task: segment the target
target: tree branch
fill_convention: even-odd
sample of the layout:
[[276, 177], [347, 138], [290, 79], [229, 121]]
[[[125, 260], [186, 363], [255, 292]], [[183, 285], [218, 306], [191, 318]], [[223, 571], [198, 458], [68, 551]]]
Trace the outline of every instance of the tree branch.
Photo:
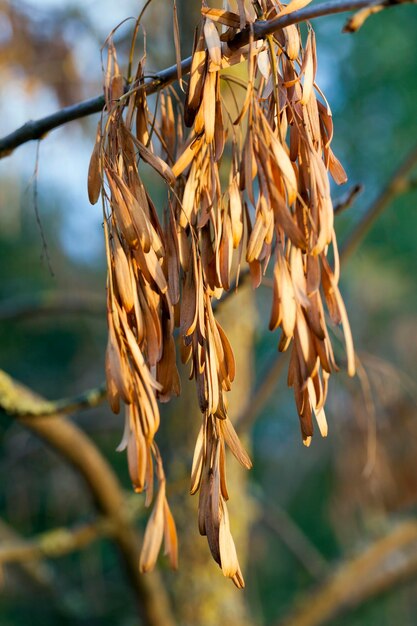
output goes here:
[[0, 303], [0, 322], [12, 320], [14, 321], [28, 318], [32, 320], [34, 316], [38, 316], [54, 314], [82, 314], [86, 313], [96, 315], [104, 316], [106, 305], [103, 295], [90, 292], [73, 292], [43, 291], [32, 295], [16, 298], [11, 298]]
[[65, 528], [57, 528], [38, 535], [27, 540], [22, 539], [8, 542], [4, 545], [0, 544], [0, 564], [15, 563], [20, 563], [47, 558], [57, 558], [82, 549], [101, 536], [110, 535], [112, 531], [104, 526], [103, 522], [94, 522], [90, 524], [85, 524], [73, 529]]
[[[248, 44], [252, 27], [254, 39], [259, 40], [287, 26], [328, 15], [340, 13], [378, 5], [387, 7], [411, 1], [413, 0], [386, 0], [381, 3], [375, 0], [337, 0], [303, 8], [284, 16], [275, 18], [267, 21], [257, 20], [251, 27], [247, 27], [238, 33], [227, 45], [232, 49], [236, 49]], [[29, 121], [8, 135], [0, 139], [0, 158], [7, 156], [17, 147], [29, 141], [41, 139], [50, 131], [71, 121], [82, 118], [101, 111], [105, 105], [104, 96], [101, 95], [64, 108], [46, 117], [33, 121]], [[162, 89], [178, 78], [177, 65], [173, 65], [158, 73], [152, 78], [146, 80], [143, 86], [147, 94], [152, 94]], [[181, 61], [181, 69], [182, 75], [188, 74], [191, 66], [191, 56]]]
[[[47, 564], [40, 562], [32, 562], [25, 559], [19, 562], [19, 566], [26, 577], [32, 581], [36, 587], [43, 590], [52, 595], [55, 596], [53, 585], [51, 583], [54, 576], [54, 572]], [[14, 529], [2, 519], [0, 519], [0, 552], [4, 546], [12, 544], [21, 544], [24, 540]]]
[[364, 188], [362, 184], [356, 184], [350, 189], [349, 189], [345, 195], [337, 200], [334, 204], [334, 214], [339, 215], [346, 210], [351, 207], [357, 198], [362, 192]]
[[[53, 419], [46, 417], [21, 417], [18, 421], [45, 441], [79, 472], [84, 479], [98, 508], [104, 515], [113, 520], [115, 525], [114, 540], [118, 547], [130, 581], [138, 601], [138, 607], [144, 622], [147, 626], [174, 626], [174, 621], [165, 589], [158, 572], [142, 576], [138, 569], [139, 537], [126, 514], [123, 491], [113, 470], [90, 439], [82, 431], [63, 416], [58, 415]], [[20, 402], [26, 406], [32, 401], [36, 413], [36, 405], [45, 403], [42, 399], [27, 388], [11, 379], [8, 375], [0, 370], [0, 396], [11, 409], [14, 401], [18, 414]]]
[[405, 160], [395, 172], [384, 189], [373, 203], [369, 207], [359, 222], [345, 241], [340, 252], [340, 261], [345, 262], [352, 254], [360, 242], [370, 229], [372, 225], [390, 203], [396, 196], [406, 192], [412, 188], [412, 183], [408, 179], [410, 172], [417, 163], [417, 144], [408, 155]]
[[[104, 537], [113, 538], [118, 528], [117, 522], [112, 518], [102, 516], [92, 522], [85, 524], [80, 524], [73, 528], [62, 527], [46, 531], [28, 539], [24, 539], [13, 535], [4, 543], [0, 542], [0, 565], [14, 563], [20, 563], [26, 566], [28, 562], [46, 558], [58, 558], [82, 549], [97, 539]], [[136, 494], [129, 494], [125, 499], [124, 506], [126, 517], [131, 522], [137, 518], [139, 511], [143, 510], [143, 504]]]
[[287, 354], [277, 353], [273, 361], [267, 369], [265, 375], [261, 378], [261, 382], [259, 386], [253, 394], [244, 411], [236, 421], [235, 426], [239, 432], [243, 432], [249, 428], [260, 413], [276, 388], [277, 382], [282, 372], [287, 361]]
[[267, 527], [275, 533], [305, 568], [314, 579], [318, 580], [322, 580], [329, 570], [329, 564], [323, 556], [310, 540], [284, 509], [262, 498], [263, 509], [261, 520]]
[[0, 382], [0, 408], [11, 417], [55, 417], [59, 414], [66, 413], [71, 413], [78, 410], [95, 407], [99, 405], [106, 399], [107, 395], [106, 384], [104, 383], [97, 387], [93, 388], [75, 396], [54, 401], [40, 400], [34, 404], [32, 398], [21, 397], [17, 398], [15, 395], [10, 393], [10, 389], [4, 389]]
[[[19, 561], [15, 560], [13, 564], [19, 575], [17, 582], [14, 577], [9, 581], [14, 585], [25, 585], [25, 589], [28, 584], [34, 589], [38, 601], [42, 602], [47, 601], [52, 607], [58, 623], [73, 623], [77, 618], [77, 612], [70, 601], [58, 591], [62, 584], [57, 586], [57, 573], [51, 566], [51, 564], [41, 560], [34, 560], [23, 558]], [[7, 551], [8, 546], [13, 546], [22, 545], [24, 539], [8, 524], [4, 520], [0, 519], [0, 554], [4, 547]], [[7, 574], [2, 579], [2, 592], [4, 593], [8, 581]], [[0, 565], [8, 565], [9, 562], [0, 561]]]
[[322, 587], [302, 598], [291, 615], [277, 624], [277, 626], [318, 626], [324, 624], [334, 617], [358, 606], [366, 600], [391, 588], [395, 585], [417, 573], [417, 521], [407, 521], [397, 526], [390, 534], [376, 541], [357, 557], [343, 563], [338, 568]]

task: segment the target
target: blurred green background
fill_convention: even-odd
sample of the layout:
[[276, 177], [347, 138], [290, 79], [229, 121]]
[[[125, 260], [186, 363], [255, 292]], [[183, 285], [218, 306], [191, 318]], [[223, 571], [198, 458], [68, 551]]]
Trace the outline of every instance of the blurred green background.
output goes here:
[[[257, 415], [248, 415], [245, 428], [255, 467], [248, 475], [237, 474], [232, 480], [239, 484], [231, 494], [236, 518], [245, 517], [245, 530], [238, 530], [238, 550], [244, 554], [245, 592], [235, 591], [214, 564], [204, 562], [205, 540], [196, 534], [196, 516], [182, 516], [188, 484], [183, 471], [189, 471], [200, 414], [179, 400], [164, 408], [159, 442], [166, 457], [174, 511], [179, 517], [180, 573], [169, 573], [160, 565], [178, 624], [279, 624], [296, 603], [307, 604], [306, 593], [319, 590], [345, 563], [404, 520], [415, 520], [417, 499], [417, 283], [417, 169], [413, 169], [407, 188], [390, 203], [342, 270], [342, 288], [360, 361], [360, 376], [350, 381], [343, 371], [331, 380], [327, 412], [330, 432], [326, 441], [315, 437], [309, 450], [302, 446], [292, 392], [286, 388], [285, 373], [277, 378]], [[104, 376], [105, 322], [105, 262], [100, 209], [87, 204], [86, 176], [97, 120], [95, 116], [56, 130], [40, 144], [38, 177], [35, 184], [36, 143], [26, 144], [0, 163], [0, 368], [49, 399], [71, 396], [100, 383]], [[348, 187], [359, 182], [365, 189], [353, 205], [336, 219], [340, 245], [417, 142], [417, 10], [404, 5], [371, 17], [355, 35], [340, 34], [346, 16], [325, 17], [315, 21], [319, 63], [318, 81], [332, 106], [335, 126], [334, 149], [349, 175]], [[1, 137], [26, 121], [101, 92], [100, 48], [109, 31], [122, 19], [137, 14], [142, 4], [128, 0], [122, 3], [38, 0], [0, 2], [0, 133]], [[127, 626], [140, 623], [135, 601], [112, 541], [100, 538], [85, 549], [60, 558], [37, 563], [38, 578], [17, 566], [4, 566], [0, 597], [0, 625], [98, 624]], [[11, 530], [27, 540], [40, 532], [94, 520], [96, 511], [83, 482], [61, 458], [13, 420], [2, 414], [0, 468], [0, 546], [10, 541]], [[416, 562], [400, 584], [392, 585], [327, 622], [335, 626], [416, 625]], [[251, 320], [250, 355], [237, 350], [237, 367], [249, 367], [251, 393], [260, 399], [258, 391], [277, 356], [277, 337], [267, 331], [271, 295], [262, 287], [247, 306]], [[72, 416], [110, 461], [126, 491], [131, 491], [124, 454], [115, 453], [124, 422], [104, 406]], [[174, 62], [170, 3], [154, 0], [146, 17], [148, 68], [158, 70]], [[177, 1], [183, 38], [183, 56], [190, 54], [193, 26], [198, 22], [198, 2]], [[116, 37], [121, 63], [127, 50], [133, 22], [127, 22]], [[182, 605], [195, 602], [203, 606], [210, 596], [207, 617], [191, 618]], [[206, 581], [187, 597], [186, 575]], [[47, 261], [35, 213], [37, 203], [52, 274]], [[393, 556], [392, 567], [417, 550], [414, 543], [405, 554]], [[64, 293], [71, 303], [54, 308], [50, 304]], [[193, 396], [193, 386], [184, 382], [186, 399]], [[222, 314], [231, 319], [236, 312], [231, 304]], [[143, 529], [146, 515], [139, 512], [137, 526]], [[189, 536], [200, 547], [185, 549]], [[345, 191], [334, 188], [336, 202]], [[158, 189], [151, 188], [151, 196], [158, 199]]]

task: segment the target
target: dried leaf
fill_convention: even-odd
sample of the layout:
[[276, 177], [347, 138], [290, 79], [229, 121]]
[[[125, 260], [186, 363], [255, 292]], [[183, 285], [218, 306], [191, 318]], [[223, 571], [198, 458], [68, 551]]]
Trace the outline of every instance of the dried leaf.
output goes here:
[[206, 17], [211, 19], [213, 22], [217, 22], [232, 28], [240, 28], [240, 18], [238, 14], [228, 11], [222, 9], [210, 8], [203, 6], [201, 10], [202, 15]]
[[160, 484], [156, 500], [152, 513], [148, 521], [145, 532], [140, 558], [139, 566], [140, 572], [144, 573], [150, 571], [154, 568], [161, 546], [164, 533], [165, 483]]
[[289, 14], [302, 8], [308, 5], [312, 0], [291, 0], [290, 3], [279, 12], [278, 16], [281, 17], [285, 15]]
[[247, 469], [251, 469], [252, 465], [250, 458], [244, 449], [235, 430], [231, 421], [227, 418], [219, 422], [220, 428], [225, 441], [232, 453], [242, 466], [246, 467]]
[[96, 140], [90, 160], [88, 172], [88, 194], [90, 203], [94, 205], [97, 202], [100, 195], [102, 181], [101, 178], [100, 166], [101, 124], [99, 123], [97, 127]]
[[210, 18], [206, 18], [203, 29], [204, 31], [204, 35], [209, 55], [211, 60], [215, 67], [220, 68], [221, 64], [221, 43], [219, 34], [216, 27], [214, 23]]

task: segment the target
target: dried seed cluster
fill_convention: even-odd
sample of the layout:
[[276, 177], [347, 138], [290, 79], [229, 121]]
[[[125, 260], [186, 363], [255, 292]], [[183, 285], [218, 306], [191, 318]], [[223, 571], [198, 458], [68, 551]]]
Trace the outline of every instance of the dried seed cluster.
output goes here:
[[[329, 375], [337, 369], [325, 319], [323, 298], [333, 323], [342, 323], [346, 340], [349, 374], [354, 374], [354, 351], [346, 312], [338, 287], [339, 267], [328, 172], [338, 184], [346, 181], [346, 174], [330, 148], [333, 131], [332, 117], [327, 101], [315, 82], [317, 62], [314, 32], [310, 26], [304, 46], [298, 26], [291, 25], [260, 41], [251, 40], [245, 47], [233, 51], [228, 44], [239, 30], [251, 24], [256, 17], [239, 0], [238, 13], [204, 7], [196, 34], [185, 102], [172, 87], [159, 94], [159, 111], [151, 122], [143, 82], [145, 56], [139, 62], [135, 81], [126, 94], [113, 43], [109, 41], [105, 87], [106, 107], [98, 132], [89, 170], [89, 195], [93, 204], [102, 196], [108, 267], [108, 315], [109, 335], [106, 363], [109, 402], [116, 413], [122, 401], [126, 408], [126, 426], [120, 449], [127, 447], [130, 475], [136, 491], [146, 490], [146, 505], [153, 501], [153, 475], [158, 478], [158, 490], [145, 535], [140, 564], [142, 572], [153, 568], [163, 539], [172, 567], [177, 565], [177, 543], [175, 526], [166, 498], [163, 466], [154, 437], [159, 425], [158, 401], [165, 401], [180, 391], [175, 352], [174, 328], [179, 328], [181, 361], [189, 362], [203, 418], [192, 462], [191, 493], [199, 492], [199, 530], [206, 536], [214, 559], [239, 588], [244, 585], [229, 524], [225, 467], [226, 445], [242, 465], [249, 469], [252, 464], [227, 416], [227, 395], [236, 373], [232, 348], [213, 311], [213, 302], [229, 290], [245, 256], [255, 288], [259, 285], [271, 261], [273, 265], [273, 294], [269, 329], [281, 328], [280, 351], [292, 350], [287, 383], [293, 387], [304, 444], [310, 445], [314, 414], [322, 435], [328, 433], [324, 409]], [[140, 178], [138, 167], [144, 161], [162, 177], [167, 187], [167, 201], [163, 211], [157, 211]], [[257, 6], [257, 17], [267, 19], [301, 8], [306, 0], [293, 0], [285, 9], [274, 0], [262, 0]], [[241, 63], [241, 76], [226, 69]]]

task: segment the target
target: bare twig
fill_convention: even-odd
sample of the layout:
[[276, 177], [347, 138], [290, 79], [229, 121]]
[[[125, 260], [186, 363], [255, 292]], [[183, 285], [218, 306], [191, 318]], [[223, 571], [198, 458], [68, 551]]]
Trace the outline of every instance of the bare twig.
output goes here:
[[[115, 525], [114, 540], [118, 547], [130, 581], [136, 595], [143, 622], [149, 626], [175, 626], [165, 588], [157, 572], [144, 576], [139, 573], [138, 563], [139, 545], [139, 537], [125, 512], [123, 491], [113, 470], [90, 439], [79, 428], [64, 417], [59, 415], [52, 419], [45, 417], [23, 417], [18, 419], [20, 423], [43, 439], [69, 463], [73, 465], [83, 477], [98, 508], [104, 515], [113, 520]], [[14, 402], [17, 413], [22, 402], [26, 407], [30, 401], [35, 406], [45, 402], [24, 386], [14, 381], [4, 372], [0, 371], [0, 392], [3, 399], [7, 398], [7, 404], [11, 409]]]
[[53, 114], [37, 120], [31, 120], [0, 140], [0, 158], [7, 156], [17, 147], [29, 141], [41, 139], [50, 131], [67, 123], [90, 115], [101, 111], [104, 106], [104, 96], [99, 96], [61, 109]]
[[343, 197], [337, 200], [334, 204], [334, 211], [335, 215], [338, 215], [349, 208], [350, 208], [357, 198], [359, 194], [361, 194], [363, 190], [363, 185], [359, 184], [355, 184]]
[[367, 210], [361, 219], [346, 240], [341, 248], [340, 257], [341, 262], [345, 262], [353, 252], [376, 220], [395, 197], [407, 191], [412, 188], [408, 181], [409, 174], [413, 168], [417, 163], [417, 146], [415, 146], [398, 169], [391, 178], [385, 188]]
[[35, 216], [41, 239], [42, 244], [41, 261], [46, 260], [47, 266], [52, 277], [54, 276], [45, 233], [40, 216], [39, 208], [38, 195], [39, 166], [40, 142], [38, 139], [36, 150], [34, 173], [32, 178], [33, 182], [33, 204]]
[[324, 624], [334, 617], [354, 608], [370, 598], [417, 574], [417, 521], [406, 521], [395, 528], [386, 536], [376, 541], [357, 557], [341, 564], [334, 573], [320, 589], [316, 589], [310, 594], [299, 601], [298, 606], [289, 617], [279, 622], [279, 626], [318, 626]]
[[[62, 109], [53, 114], [35, 121], [28, 122], [0, 140], [0, 158], [7, 156], [17, 147], [29, 141], [41, 139], [50, 131], [69, 122], [101, 111], [104, 106], [104, 96], [101, 95]], [[255, 40], [261, 39], [289, 25], [294, 24], [328, 15], [356, 10], [378, 4], [373, 0], [337, 0], [306, 7], [287, 15], [266, 21], [258, 20], [253, 25], [253, 35]], [[150, 79], [146, 80], [143, 87], [148, 94], [154, 93], [165, 87], [178, 78], [178, 68], [176, 64], [163, 70]], [[250, 29], [245, 28], [236, 35], [228, 44], [230, 48], [236, 49], [249, 43]], [[189, 73], [191, 65], [191, 56], [181, 61], [181, 71], [183, 76]], [[387, 0], [381, 4], [386, 7], [402, 3], [397, 0]]]

